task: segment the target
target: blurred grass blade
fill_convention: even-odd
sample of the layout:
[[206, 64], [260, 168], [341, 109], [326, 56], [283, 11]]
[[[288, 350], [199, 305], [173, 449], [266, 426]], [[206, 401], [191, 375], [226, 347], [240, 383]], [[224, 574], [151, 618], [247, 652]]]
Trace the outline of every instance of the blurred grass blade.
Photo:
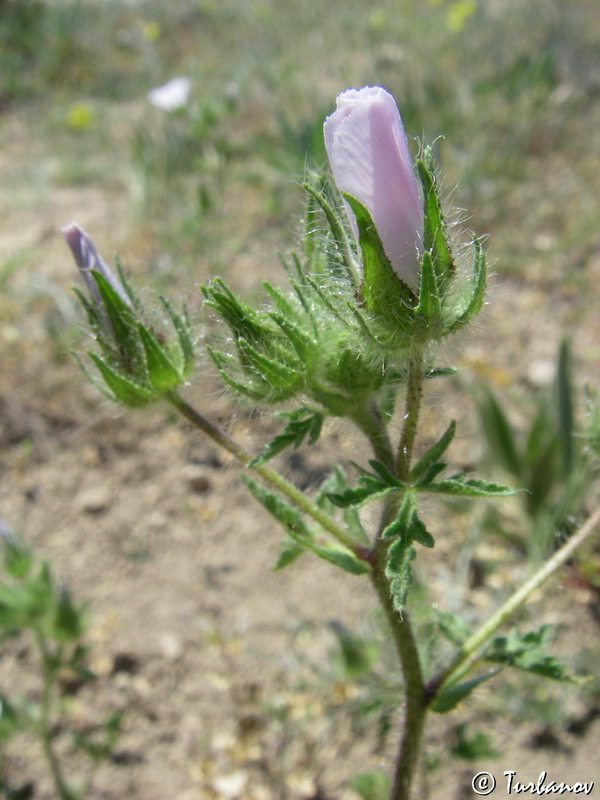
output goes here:
[[574, 412], [572, 381], [572, 369], [570, 347], [567, 339], [563, 339], [560, 346], [556, 379], [556, 395], [558, 418], [558, 429], [562, 460], [563, 473], [566, 477], [570, 473], [573, 463]]
[[524, 476], [513, 430], [511, 425], [501, 406], [490, 388], [486, 387], [483, 392], [483, 396], [478, 402], [478, 408], [484, 433], [494, 455], [505, 470], [514, 476], [522, 480]]

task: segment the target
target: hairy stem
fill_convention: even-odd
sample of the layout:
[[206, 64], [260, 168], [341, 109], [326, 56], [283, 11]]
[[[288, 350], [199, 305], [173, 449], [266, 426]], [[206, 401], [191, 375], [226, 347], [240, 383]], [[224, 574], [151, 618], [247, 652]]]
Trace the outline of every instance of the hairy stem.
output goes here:
[[431, 682], [431, 689], [438, 692], [455, 682], [458, 676], [462, 679], [470, 670], [477, 660], [480, 649], [491, 636], [507, 619], [519, 607], [561, 566], [568, 560], [579, 545], [595, 531], [600, 522], [600, 506], [588, 518], [581, 528], [565, 542], [563, 546], [546, 562], [476, 631], [464, 643], [447, 668]]
[[[387, 552], [390, 543], [380, 538], [382, 530], [394, 519], [402, 498], [394, 497], [386, 502], [373, 554], [371, 579], [385, 613], [396, 647], [404, 679], [405, 693], [405, 704], [402, 736], [394, 771], [390, 800], [409, 800], [413, 781], [417, 770], [428, 702], [418, 650], [408, 613], [404, 610], [401, 614], [395, 609], [389, 581], [386, 574]], [[404, 419], [397, 459], [395, 458], [382, 420], [374, 415], [367, 417], [363, 429], [370, 439], [376, 456], [403, 480], [408, 479], [414, 442], [417, 430], [424, 377], [422, 351], [411, 355], [406, 393]]]
[[423, 360], [423, 352], [419, 349], [410, 355], [408, 366], [408, 377], [403, 428], [400, 441], [397, 460], [397, 475], [400, 480], [407, 480], [409, 476], [412, 453], [418, 425], [424, 377]]
[[376, 458], [388, 467], [393, 474], [395, 471], [394, 454], [385, 423], [375, 402], [372, 399], [365, 407], [358, 410], [353, 417], [355, 423], [367, 438], [372, 448]]
[[[354, 539], [350, 533], [336, 523], [332, 518], [313, 503], [299, 490], [276, 471], [261, 464], [252, 468], [264, 481], [274, 487], [290, 500], [297, 507], [313, 519], [341, 543], [359, 555], [356, 548], [364, 546]], [[176, 392], [172, 391], [166, 396], [170, 403], [190, 422], [233, 456], [241, 463], [246, 466], [252, 461], [253, 456], [227, 434], [221, 430], [179, 396]]]
[[385, 574], [385, 568], [387, 545], [383, 540], [379, 540], [374, 566], [371, 576], [372, 581], [387, 618], [397, 650], [404, 678], [405, 692], [405, 712], [401, 742], [394, 771], [390, 800], [409, 800], [413, 781], [418, 763], [426, 713], [428, 705], [419, 655], [408, 613], [404, 610], [401, 617], [394, 607], [388, 580]]

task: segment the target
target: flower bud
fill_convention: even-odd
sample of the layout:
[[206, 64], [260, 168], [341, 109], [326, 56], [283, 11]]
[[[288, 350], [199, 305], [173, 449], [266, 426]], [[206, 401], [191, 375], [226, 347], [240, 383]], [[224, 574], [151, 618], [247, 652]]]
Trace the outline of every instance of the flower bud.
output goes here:
[[[399, 278], [414, 291], [419, 286], [419, 258], [418, 249], [422, 239], [423, 221], [422, 207], [403, 124], [395, 101], [391, 94], [381, 87], [364, 87], [358, 90], [350, 89], [337, 96], [337, 109], [326, 118], [324, 125], [325, 144], [335, 182], [340, 192], [351, 195], [367, 208], [376, 227], [386, 255]], [[345, 206], [354, 235], [358, 238], [358, 227], [355, 215], [346, 202]]]
[[102, 308], [102, 301], [96, 284], [90, 272], [94, 270], [102, 274], [124, 303], [128, 306], [132, 305], [128, 294], [99, 254], [90, 236], [76, 223], [73, 222], [61, 229], [65, 239], [70, 249], [91, 297], [98, 308]]
[[[112, 399], [132, 407], [146, 405], [173, 389], [185, 379], [193, 366], [194, 346], [186, 313], [179, 314], [165, 297], [160, 298], [163, 309], [171, 323], [172, 331], [157, 330], [153, 324], [147, 322], [148, 314], [126, 279], [121, 267], [117, 265], [119, 278], [115, 276], [98, 253], [91, 238], [74, 222], [62, 230], [88, 290], [88, 296], [74, 289], [85, 311], [100, 354], [88, 350], [88, 355], [95, 365], [104, 385], [98, 387]], [[88, 377], [98, 384], [81, 364]]]

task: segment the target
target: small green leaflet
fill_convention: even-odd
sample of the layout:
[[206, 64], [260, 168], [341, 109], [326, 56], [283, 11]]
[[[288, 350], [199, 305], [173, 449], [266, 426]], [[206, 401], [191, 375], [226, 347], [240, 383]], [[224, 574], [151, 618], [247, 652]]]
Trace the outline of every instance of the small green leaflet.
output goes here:
[[317, 410], [304, 407], [290, 412], [281, 412], [276, 415], [280, 418], [287, 419], [288, 421], [283, 431], [273, 438], [249, 464], [250, 467], [255, 467], [267, 461], [291, 445], [296, 450], [306, 438], [309, 445], [313, 445], [318, 439], [321, 431], [324, 415]]
[[463, 476], [456, 476], [440, 481], [414, 487], [420, 491], [449, 495], [469, 497], [492, 497], [511, 496], [516, 492], [513, 488], [503, 485], [475, 479], [465, 481]]
[[440, 631], [449, 641], [460, 647], [468, 637], [470, 632], [469, 628], [463, 617], [458, 614], [449, 612], [438, 612], [438, 623]]
[[[315, 499], [318, 506], [331, 513], [333, 505], [329, 497], [329, 493], [342, 493], [349, 489], [348, 483], [343, 468], [339, 465], [335, 465], [333, 472], [322, 484]], [[352, 507], [347, 507], [342, 510], [344, 522], [357, 541], [363, 544], [369, 544], [370, 541], [368, 536], [365, 532], [359, 515], [356, 509]]]
[[279, 495], [259, 484], [247, 475], [242, 474], [242, 478], [247, 487], [252, 494], [266, 509], [271, 515], [281, 523], [288, 533], [294, 532], [306, 538], [312, 538], [312, 533], [305, 522], [302, 513]]
[[271, 311], [270, 315], [283, 332], [290, 342], [299, 357], [303, 363], [311, 358], [313, 353], [318, 346], [318, 342], [306, 335], [299, 327], [288, 320], [282, 315]]
[[331, 544], [326, 546], [318, 544], [312, 540], [304, 539], [293, 531], [289, 530], [288, 533], [296, 543], [312, 552], [324, 560], [352, 574], [357, 575], [368, 573], [371, 569], [367, 563], [356, 556], [349, 550], [337, 544]]
[[425, 453], [416, 463], [411, 470], [410, 477], [411, 483], [415, 483], [420, 481], [438, 461], [453, 440], [456, 430], [456, 424], [453, 419], [441, 438], [430, 448]]
[[551, 627], [543, 624], [539, 629], [522, 634], [515, 628], [511, 629], [506, 636], [496, 637], [485, 652], [484, 657], [489, 661], [501, 664], [536, 674], [540, 676], [559, 681], [576, 682], [580, 679], [570, 674], [565, 663], [552, 656], [544, 654], [544, 649], [551, 635]]
[[267, 327], [263, 322], [257, 312], [250, 306], [242, 302], [220, 278], [216, 278], [207, 286], [202, 286], [201, 289], [205, 297], [205, 304], [215, 310], [224, 320], [230, 328], [236, 341], [242, 338], [253, 344], [263, 344], [272, 339], [276, 329], [271, 326]]
[[415, 557], [415, 551], [408, 536], [395, 539], [388, 549], [385, 573], [390, 585], [390, 590], [395, 610], [401, 613], [404, 608], [406, 598], [412, 579], [412, 574], [410, 563]]
[[371, 473], [357, 466], [360, 473], [358, 480], [359, 486], [340, 493], [328, 493], [328, 497], [334, 505], [343, 508], [351, 506], [360, 507], [368, 501], [382, 496], [394, 490], [407, 488], [406, 484], [396, 479], [382, 462], [371, 460], [369, 464], [376, 474]]
[[75, 605], [67, 588], [63, 587], [59, 590], [56, 602], [56, 610], [52, 621], [53, 625], [53, 633], [56, 639], [60, 641], [70, 641], [78, 638], [85, 632], [85, 625], [82, 610]]
[[417, 514], [415, 492], [408, 490], [405, 495], [396, 517], [382, 532], [382, 539], [393, 539], [387, 550], [385, 573], [390, 585], [390, 590], [395, 608], [399, 613], [404, 608], [407, 594], [412, 580], [412, 575], [410, 563], [416, 555], [412, 542], [417, 542], [426, 547], [434, 547], [434, 540]]
[[357, 793], [362, 800], [388, 800], [390, 791], [390, 778], [386, 775], [380, 772], [366, 772], [355, 775], [348, 781], [348, 785]]
[[425, 369], [424, 376], [425, 379], [431, 379], [439, 377], [446, 377], [454, 374], [457, 372], [457, 368], [453, 367], [430, 367]]
[[273, 568], [274, 571], [278, 571], [285, 568], [296, 560], [301, 555], [305, 552], [305, 548], [298, 545], [292, 540], [288, 539], [283, 540], [281, 543], [281, 548], [276, 562]]
[[481, 684], [498, 674], [499, 670], [494, 671], [459, 684], [442, 689], [440, 693], [436, 695], [431, 704], [430, 708], [438, 713], [446, 713], [454, 709], [461, 701], [467, 697]]
[[33, 564], [33, 556], [30, 549], [12, 529], [8, 528], [2, 532], [2, 537], [4, 548], [4, 568], [8, 575], [21, 580], [27, 576]]
[[383, 530], [381, 536], [384, 539], [390, 539], [397, 536], [417, 542], [426, 547], [430, 548], [434, 546], [434, 540], [424, 524], [418, 516], [416, 509], [416, 499], [414, 491], [407, 491], [404, 498], [396, 519]]
[[[300, 547], [311, 551], [323, 559], [353, 574], [363, 574], [370, 571], [370, 566], [349, 550], [335, 543], [323, 544], [316, 542], [313, 534], [304, 521], [302, 513], [273, 491], [262, 486], [247, 475], [242, 475], [243, 480], [251, 493], [282, 525], [295, 544]], [[276, 565], [280, 568], [290, 563], [299, 555], [294, 552], [291, 558], [284, 556], [282, 564], [281, 556]]]

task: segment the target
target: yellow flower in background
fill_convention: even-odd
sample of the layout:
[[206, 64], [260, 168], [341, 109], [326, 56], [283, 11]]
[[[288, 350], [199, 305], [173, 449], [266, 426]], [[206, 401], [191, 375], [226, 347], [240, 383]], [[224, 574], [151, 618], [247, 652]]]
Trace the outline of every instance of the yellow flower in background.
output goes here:
[[388, 18], [384, 9], [376, 8], [369, 14], [368, 23], [369, 30], [373, 32], [379, 32], [385, 29], [385, 28], [388, 23]]
[[92, 107], [88, 103], [80, 102], [72, 105], [67, 112], [65, 119], [68, 127], [77, 131], [86, 131], [92, 126], [95, 120], [95, 113]]
[[161, 29], [159, 24], [155, 21], [148, 21], [143, 24], [142, 29], [142, 34], [145, 39], [152, 42], [157, 41], [161, 33]]
[[459, 0], [450, 4], [447, 11], [447, 23], [449, 30], [455, 33], [459, 32], [464, 28], [466, 20], [475, 12], [477, 7], [474, 0]]

